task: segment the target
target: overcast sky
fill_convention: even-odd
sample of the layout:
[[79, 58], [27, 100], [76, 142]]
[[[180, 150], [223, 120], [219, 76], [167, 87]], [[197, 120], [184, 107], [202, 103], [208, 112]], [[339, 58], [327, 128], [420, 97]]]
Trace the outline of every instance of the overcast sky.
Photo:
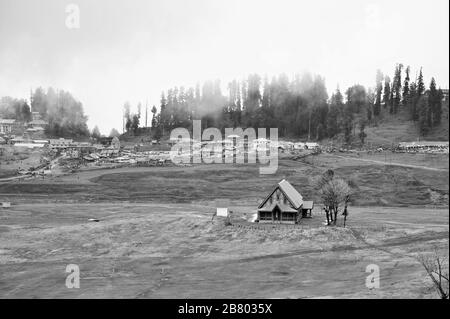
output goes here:
[[[89, 119], [89, 128], [98, 125], [102, 133], [108, 134], [112, 127], [122, 130], [121, 114], [124, 101], [130, 101], [134, 107], [139, 102], [158, 105], [161, 91], [174, 86], [191, 86], [208, 79], [220, 78], [223, 84], [233, 78], [241, 79], [253, 72], [270, 76], [284, 72], [290, 76], [297, 72], [309, 71], [325, 77], [328, 90], [332, 91], [339, 85], [342, 90], [355, 83], [373, 87], [377, 68], [391, 76], [397, 62], [412, 66], [413, 78], [418, 68], [422, 65], [427, 86], [431, 75], [443, 89], [449, 87], [449, 0], [426, 0], [367, 1], [355, 0], [328, 1], [272, 0], [142, 0], [72, 0], [0, 0], [0, 96], [8, 95], [19, 98], [29, 98], [30, 88], [51, 86], [69, 91], [82, 102]], [[66, 6], [71, 3], [78, 5], [80, 12], [80, 28], [67, 28]]]

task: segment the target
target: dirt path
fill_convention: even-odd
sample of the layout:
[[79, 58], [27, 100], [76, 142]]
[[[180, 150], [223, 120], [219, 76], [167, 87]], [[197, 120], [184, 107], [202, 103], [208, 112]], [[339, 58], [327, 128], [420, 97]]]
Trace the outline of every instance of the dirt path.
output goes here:
[[409, 168], [414, 168], [427, 170], [444, 172], [448, 172], [450, 170], [439, 168], [435, 168], [424, 166], [408, 164], [397, 163], [393, 162], [388, 162], [376, 160], [366, 159], [353, 157], [349, 157], [345, 156], [335, 155], [336, 157], [344, 159], [349, 159], [353, 160], [366, 162], [378, 164], [380, 165], [397, 166]]

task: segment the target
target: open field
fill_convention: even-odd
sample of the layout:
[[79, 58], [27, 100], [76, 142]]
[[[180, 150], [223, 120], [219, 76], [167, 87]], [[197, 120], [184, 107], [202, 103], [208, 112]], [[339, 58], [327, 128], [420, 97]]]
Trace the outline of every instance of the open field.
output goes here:
[[[260, 175], [258, 166], [252, 165], [211, 164], [186, 167], [135, 167], [81, 171], [75, 174], [39, 177], [22, 181], [0, 183], [0, 195], [14, 202], [59, 201], [78, 201], [83, 202], [118, 201], [169, 203], [207, 203], [216, 199], [223, 198], [250, 206], [257, 205], [280, 180], [285, 178], [295, 186], [305, 198], [318, 201], [319, 197], [310, 182], [310, 178], [322, 173], [331, 168], [340, 176], [348, 180], [354, 189], [353, 205], [366, 206], [448, 206], [449, 179], [448, 174], [448, 154], [438, 155], [388, 154], [366, 155], [361, 157], [351, 154], [323, 154], [308, 157], [299, 161], [280, 159], [276, 174]], [[398, 163], [406, 166], [392, 165], [389, 163]], [[385, 166], [384, 157], [388, 159]]]
[[[250, 229], [233, 226], [225, 227], [222, 220], [211, 221], [212, 207], [188, 204], [101, 204], [84, 205], [57, 204], [21, 205], [1, 212], [0, 275], [0, 298], [25, 297], [73, 297], [87, 298], [110, 297], [153, 298], [185, 297], [196, 298], [250, 298], [254, 297], [285, 298], [342, 297], [350, 298], [436, 297], [427, 287], [430, 283], [421, 266], [415, 259], [417, 253], [431, 250], [433, 246], [448, 252], [449, 220], [448, 210], [392, 208], [353, 208], [348, 228], [309, 225], [323, 220], [323, 216], [315, 214], [315, 218], [307, 220], [299, 227], [285, 226], [275, 229]], [[65, 268], [67, 264], [78, 264], [81, 272], [80, 289], [66, 289], [65, 284]], [[365, 285], [366, 267], [369, 263], [380, 266], [380, 289], [368, 290]], [[100, 218], [100, 223], [87, 222], [90, 217]], [[243, 212], [252, 208], [238, 207], [236, 211]]]
[[[0, 298], [26, 297], [75, 298], [125, 297], [136, 298], [234, 298], [316, 298], [321, 297], [344, 298], [432, 298], [436, 296], [422, 267], [415, 258], [418, 253], [438, 251], [448, 254], [449, 232], [448, 193], [448, 155], [437, 155], [432, 162], [416, 155], [387, 153], [392, 162], [411, 166], [383, 164], [383, 154], [361, 156], [345, 154], [323, 154], [298, 161], [281, 159], [276, 175], [259, 175], [258, 166], [242, 165], [203, 165], [184, 167], [150, 167], [89, 170], [72, 174], [0, 183], [0, 197], [12, 201], [13, 207], [0, 209]], [[300, 226], [258, 227], [246, 221], [256, 209], [257, 205], [283, 177], [287, 179], [307, 198], [317, 201], [312, 219], [304, 219]], [[349, 181], [355, 192], [347, 228], [323, 226], [324, 217], [320, 210], [320, 200], [308, 179], [330, 168]], [[225, 226], [223, 220], [211, 218], [215, 208], [215, 199], [229, 199], [234, 218], [232, 226]], [[66, 289], [65, 283], [67, 264], [78, 264], [81, 272], [81, 289]], [[366, 267], [369, 263], [380, 266], [381, 288], [369, 290], [365, 287]], [[89, 222], [88, 218], [98, 218], [100, 222]]]

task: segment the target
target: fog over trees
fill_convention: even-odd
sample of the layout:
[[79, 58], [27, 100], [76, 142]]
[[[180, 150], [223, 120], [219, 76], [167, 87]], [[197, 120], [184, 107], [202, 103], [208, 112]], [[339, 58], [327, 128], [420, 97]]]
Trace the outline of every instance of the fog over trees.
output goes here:
[[[181, 87], [170, 88], [161, 94], [159, 113], [153, 108], [152, 126], [159, 136], [166, 134], [172, 129], [178, 127], [191, 128], [193, 119], [202, 120], [203, 128], [212, 126], [221, 129], [228, 127], [278, 127], [280, 137], [305, 137], [316, 140], [334, 136], [342, 132], [346, 142], [349, 142], [353, 131], [358, 127], [363, 131], [358, 135], [364, 140], [364, 126], [369, 125], [377, 125], [387, 117], [396, 115], [403, 109], [409, 113], [411, 120], [417, 122], [420, 134], [425, 135], [432, 127], [440, 124], [442, 111], [442, 92], [433, 79], [426, 90], [421, 68], [417, 79], [410, 79], [411, 68], [397, 63], [392, 79], [378, 70], [375, 75], [373, 89], [356, 84], [342, 91], [339, 87], [328, 97], [325, 79], [319, 75], [307, 73], [301, 75], [297, 74], [291, 78], [284, 74], [270, 78], [256, 74], [250, 74], [244, 81], [233, 80], [226, 85], [226, 92], [222, 92], [222, 86], [219, 80], [205, 82], [189, 88]], [[136, 131], [136, 114], [131, 114], [129, 102], [124, 104], [125, 131]]]
[[[210, 80], [192, 87], [174, 87], [162, 92], [159, 107], [154, 106], [142, 108], [141, 102], [136, 106], [137, 112], [133, 113], [131, 104], [127, 101], [123, 107], [123, 129], [132, 134], [139, 134], [139, 127], [144, 124], [150, 112], [152, 130], [158, 137], [168, 134], [171, 129], [178, 127], [192, 128], [192, 120], [201, 120], [203, 128], [216, 127], [222, 130], [227, 127], [278, 128], [279, 137], [305, 137], [312, 140], [330, 138], [342, 133], [345, 142], [349, 143], [354, 135], [356, 128], [360, 129], [359, 137], [363, 143], [365, 136], [364, 127], [377, 125], [387, 118], [394, 116], [403, 110], [409, 115], [409, 119], [417, 123], [418, 133], [423, 136], [441, 123], [443, 93], [434, 79], [428, 84], [424, 83], [422, 68], [418, 69], [416, 78], [411, 78], [412, 68], [397, 64], [392, 78], [379, 70], [375, 72], [373, 87], [369, 88], [356, 84], [343, 90], [337, 87], [329, 97], [324, 77], [308, 73], [297, 74], [290, 78], [285, 73], [271, 78], [257, 74], [251, 74], [244, 80], [233, 80], [223, 87], [219, 80]], [[90, 135], [82, 103], [68, 92], [51, 88], [45, 90], [39, 87], [31, 93], [30, 104], [24, 99], [5, 97], [0, 98], [0, 118], [14, 118], [20, 122], [30, 122], [32, 112], [39, 112], [43, 120], [47, 121], [46, 134], [50, 136], [69, 137], [86, 137]], [[99, 135], [98, 129], [94, 135]]]

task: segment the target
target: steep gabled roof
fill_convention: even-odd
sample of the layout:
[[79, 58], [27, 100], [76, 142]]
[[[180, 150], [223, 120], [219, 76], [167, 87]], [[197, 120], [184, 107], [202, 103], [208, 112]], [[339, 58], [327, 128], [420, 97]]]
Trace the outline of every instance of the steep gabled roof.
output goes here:
[[288, 198], [292, 205], [297, 209], [303, 204], [303, 198], [301, 194], [287, 181], [283, 179], [279, 184], [280, 188], [283, 192]]
[[267, 201], [277, 189], [280, 189], [294, 208], [297, 209], [301, 207], [303, 203], [303, 198], [301, 194], [287, 181], [284, 178], [282, 181], [278, 183], [278, 185], [266, 198], [259, 206], [258, 208], [262, 208], [265, 204]]

